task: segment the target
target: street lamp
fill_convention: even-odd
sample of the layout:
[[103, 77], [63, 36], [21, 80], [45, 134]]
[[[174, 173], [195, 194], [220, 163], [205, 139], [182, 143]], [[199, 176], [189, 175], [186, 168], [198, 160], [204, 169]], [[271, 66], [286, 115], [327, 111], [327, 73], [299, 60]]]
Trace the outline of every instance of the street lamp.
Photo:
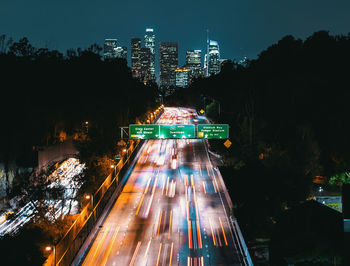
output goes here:
[[54, 262], [54, 266], [56, 266], [56, 245], [50, 246], [51, 245], [45, 247], [45, 251], [50, 252], [53, 250]]
[[91, 199], [90, 203], [93, 210], [93, 195], [91, 194], [86, 194], [85, 197], [86, 200], [90, 200]]
[[125, 148], [121, 151], [124, 153], [126, 153], [126, 161], [128, 158], [128, 150], [129, 149]]

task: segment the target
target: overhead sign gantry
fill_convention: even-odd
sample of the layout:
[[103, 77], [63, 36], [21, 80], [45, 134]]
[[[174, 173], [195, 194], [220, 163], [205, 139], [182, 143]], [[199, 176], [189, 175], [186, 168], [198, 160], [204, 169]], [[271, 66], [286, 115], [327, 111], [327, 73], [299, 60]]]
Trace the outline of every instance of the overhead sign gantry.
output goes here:
[[130, 124], [129, 127], [129, 138], [132, 139], [197, 139], [220, 139], [229, 138], [229, 126], [226, 124], [198, 124], [197, 126], [193, 124], [172, 124], [168, 125], [160, 124]]

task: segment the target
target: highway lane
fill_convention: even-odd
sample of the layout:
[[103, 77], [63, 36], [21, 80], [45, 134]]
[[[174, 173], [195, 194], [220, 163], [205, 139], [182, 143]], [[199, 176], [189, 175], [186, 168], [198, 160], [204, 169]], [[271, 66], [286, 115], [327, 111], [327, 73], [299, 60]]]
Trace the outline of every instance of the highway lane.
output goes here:
[[[205, 140], [180, 140], [149, 140], [142, 151], [132, 172], [121, 194], [111, 210], [96, 237], [82, 264], [87, 265], [230, 265], [240, 265], [239, 256], [235, 244], [221, 194], [222, 188], [212, 164], [209, 159]], [[175, 108], [167, 108], [158, 122], [167, 124], [174, 123], [184, 124], [193, 123], [194, 111], [189, 109]]]

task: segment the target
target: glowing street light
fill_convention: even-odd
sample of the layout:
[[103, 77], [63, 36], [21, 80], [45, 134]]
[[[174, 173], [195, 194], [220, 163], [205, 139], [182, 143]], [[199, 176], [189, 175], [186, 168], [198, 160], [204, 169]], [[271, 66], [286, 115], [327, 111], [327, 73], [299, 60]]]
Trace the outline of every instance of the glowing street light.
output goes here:
[[93, 195], [91, 194], [86, 194], [85, 197], [86, 200], [91, 200], [90, 205], [91, 203], [92, 210], [93, 208]]
[[54, 265], [56, 266], [56, 247], [54, 244], [53, 246], [49, 245], [45, 247], [45, 251], [50, 252], [53, 250], [54, 261]]

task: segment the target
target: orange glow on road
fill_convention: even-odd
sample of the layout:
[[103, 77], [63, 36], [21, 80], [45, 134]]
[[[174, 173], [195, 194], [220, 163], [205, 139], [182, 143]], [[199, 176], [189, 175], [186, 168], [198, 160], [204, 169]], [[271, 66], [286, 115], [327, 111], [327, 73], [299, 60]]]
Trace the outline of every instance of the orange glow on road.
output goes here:
[[98, 243], [98, 245], [96, 249], [95, 250], [92, 260], [94, 260], [96, 255], [105, 239], [107, 235], [108, 231], [107, 227], [102, 237]]
[[108, 260], [109, 255], [114, 244], [116, 238], [119, 231], [119, 227], [120, 229], [119, 225], [116, 229], [114, 234], [113, 235], [112, 240], [109, 244], [106, 252], [103, 257], [104, 257], [103, 263], [101, 264], [102, 266], [106, 265], [106, 264]]

